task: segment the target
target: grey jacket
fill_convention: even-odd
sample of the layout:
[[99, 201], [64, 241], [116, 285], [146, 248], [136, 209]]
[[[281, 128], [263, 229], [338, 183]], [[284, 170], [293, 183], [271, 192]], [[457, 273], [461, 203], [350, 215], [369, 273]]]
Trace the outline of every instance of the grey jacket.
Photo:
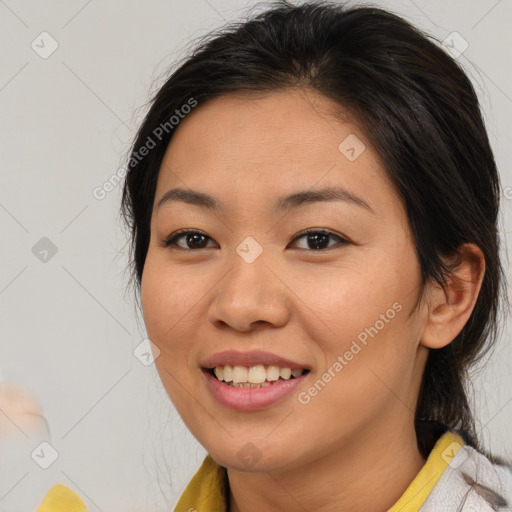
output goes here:
[[467, 445], [461, 447], [441, 476], [425, 502], [418, 512], [473, 512], [512, 511], [512, 461], [505, 465], [494, 464], [483, 454]]

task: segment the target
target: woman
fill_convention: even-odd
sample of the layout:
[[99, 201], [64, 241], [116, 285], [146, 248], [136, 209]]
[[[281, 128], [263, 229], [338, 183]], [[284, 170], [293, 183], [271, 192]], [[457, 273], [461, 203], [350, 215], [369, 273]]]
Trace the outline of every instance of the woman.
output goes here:
[[506, 300], [498, 237], [499, 178], [473, 86], [459, 66], [443, 49], [399, 17], [378, 8], [349, 8], [325, 2], [295, 6], [283, 2], [262, 14], [213, 34], [174, 72], [156, 94], [131, 150], [121, 208], [132, 234], [133, 275], [156, 364], [165, 389], [189, 429], [209, 454], [178, 502], [175, 511], [338, 510], [410, 511], [457, 510], [497, 510], [512, 506], [512, 472], [509, 464], [482, 450], [465, 390], [468, 369], [494, 345], [501, 296]]

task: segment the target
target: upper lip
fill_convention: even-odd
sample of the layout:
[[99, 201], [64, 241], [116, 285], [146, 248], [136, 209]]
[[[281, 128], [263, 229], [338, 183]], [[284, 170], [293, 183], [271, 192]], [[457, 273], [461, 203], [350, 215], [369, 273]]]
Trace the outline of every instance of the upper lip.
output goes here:
[[267, 366], [274, 365], [282, 368], [299, 369], [309, 369], [307, 365], [292, 361], [288, 359], [269, 352], [261, 351], [250, 351], [246, 352], [234, 351], [225, 351], [213, 355], [203, 362], [201, 366], [209, 369], [228, 365], [233, 366], [244, 366], [248, 367], [260, 365]]

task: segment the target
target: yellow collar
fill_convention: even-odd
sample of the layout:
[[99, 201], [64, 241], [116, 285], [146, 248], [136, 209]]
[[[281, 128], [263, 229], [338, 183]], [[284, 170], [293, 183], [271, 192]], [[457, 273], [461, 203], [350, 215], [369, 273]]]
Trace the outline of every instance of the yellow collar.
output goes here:
[[[439, 438], [431, 452], [425, 464], [398, 501], [387, 512], [416, 512], [421, 507], [453, 457], [465, 443], [460, 436], [452, 432], [448, 431]], [[226, 469], [215, 462], [210, 455], [207, 455], [198, 471], [192, 479], [175, 507], [174, 512], [227, 512], [227, 502], [228, 482]]]

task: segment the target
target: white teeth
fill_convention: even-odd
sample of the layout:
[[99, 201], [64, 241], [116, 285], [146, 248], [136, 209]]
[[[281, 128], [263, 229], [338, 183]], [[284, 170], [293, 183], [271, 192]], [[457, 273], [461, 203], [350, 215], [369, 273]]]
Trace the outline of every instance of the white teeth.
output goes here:
[[279, 379], [280, 375], [280, 371], [278, 366], [269, 366], [267, 369], [267, 380], [270, 381], [276, 381]]
[[292, 371], [290, 368], [283, 368], [273, 365], [266, 367], [263, 365], [257, 365], [249, 367], [235, 365], [235, 366], [226, 365], [215, 367], [214, 373], [218, 380], [228, 383], [235, 387], [256, 387], [267, 386], [280, 379], [287, 380], [293, 377], [298, 378], [306, 371], [302, 369], [296, 369]]
[[267, 376], [267, 374], [264, 366], [262, 365], [256, 365], [258, 366], [253, 366], [249, 368], [248, 377], [248, 382], [255, 383], [261, 383], [265, 381]]
[[246, 367], [242, 366], [234, 366], [233, 369], [233, 382], [236, 383], [243, 383], [247, 382], [248, 375], [248, 371]]
[[280, 377], [286, 380], [288, 380], [291, 376], [291, 369], [289, 368], [281, 368], [280, 371]]
[[232, 382], [233, 380], [233, 367], [228, 365], [227, 365], [223, 367], [223, 380], [226, 382]]

